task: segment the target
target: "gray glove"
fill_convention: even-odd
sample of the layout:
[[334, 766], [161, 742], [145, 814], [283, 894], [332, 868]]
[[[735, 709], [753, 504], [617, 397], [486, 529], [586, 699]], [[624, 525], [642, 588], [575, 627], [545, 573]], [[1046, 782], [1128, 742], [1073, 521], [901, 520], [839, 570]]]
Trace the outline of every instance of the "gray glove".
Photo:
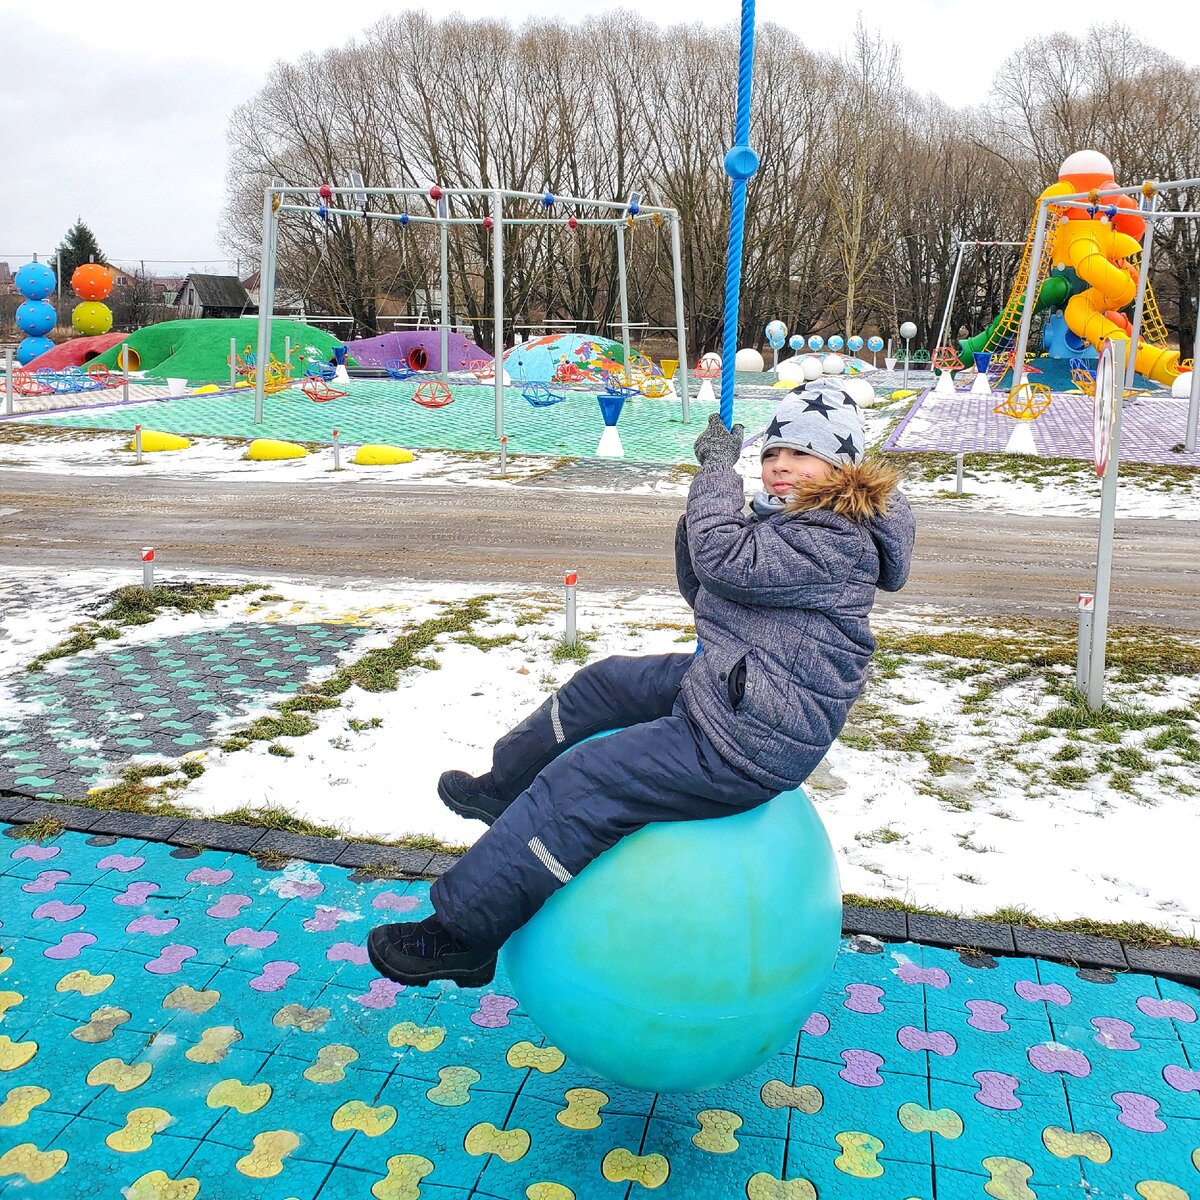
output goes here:
[[735, 465], [740, 458], [745, 428], [740, 424], [735, 424], [730, 431], [726, 429], [718, 413], [712, 413], [705, 431], [699, 436], [694, 445], [694, 454], [701, 467], [711, 464], [722, 464]]

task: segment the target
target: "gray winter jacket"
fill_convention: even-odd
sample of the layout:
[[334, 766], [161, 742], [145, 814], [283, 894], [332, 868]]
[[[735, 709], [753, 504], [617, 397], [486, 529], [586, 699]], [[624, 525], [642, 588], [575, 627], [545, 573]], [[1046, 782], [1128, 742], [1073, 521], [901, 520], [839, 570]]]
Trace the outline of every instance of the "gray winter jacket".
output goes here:
[[877, 587], [898, 591], [907, 580], [915, 531], [911, 509], [888, 471], [870, 460], [835, 472], [826, 482], [805, 485], [805, 509], [768, 516], [746, 515], [743, 480], [731, 466], [711, 463], [696, 474], [676, 536], [676, 568], [681, 593], [693, 608], [700, 650], [683, 680], [682, 691], [689, 712], [728, 762], [764, 784], [783, 790], [799, 785], [814, 769], [840, 731], [863, 685], [875, 642], [867, 623]]

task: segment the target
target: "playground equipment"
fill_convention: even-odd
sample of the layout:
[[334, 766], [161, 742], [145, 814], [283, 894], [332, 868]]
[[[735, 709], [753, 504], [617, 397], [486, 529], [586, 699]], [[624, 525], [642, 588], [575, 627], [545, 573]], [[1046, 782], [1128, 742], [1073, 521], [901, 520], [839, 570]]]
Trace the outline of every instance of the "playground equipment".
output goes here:
[[345, 397], [348, 393], [344, 390], [333, 388], [328, 380], [321, 374], [308, 374], [303, 379], [300, 385], [302, 391], [308, 399], [315, 403], [324, 403], [337, 399]]
[[504, 947], [501, 958], [521, 1005], [552, 1042], [581, 1067], [623, 1086], [661, 1092], [696, 1091], [718, 1086], [753, 1070], [788, 1042], [811, 1013], [832, 972], [840, 937], [841, 895], [834, 853], [819, 817], [802, 789], [795, 789], [751, 810], [716, 820], [654, 823], [621, 840], [562, 887]]
[[[499, 188], [465, 188], [434, 186], [427, 188], [364, 187], [360, 181], [349, 187], [319, 186], [297, 187], [274, 181], [264, 188], [260, 274], [259, 354], [265, 354], [272, 336], [275, 283], [276, 223], [285, 213], [298, 213], [328, 221], [332, 219], [379, 220], [436, 225], [440, 233], [441, 307], [440, 321], [442, 384], [446, 385], [449, 331], [449, 229], [457, 225], [481, 226], [491, 235], [493, 270], [493, 349], [498, 355], [504, 344], [505, 302], [503, 239], [506, 224], [551, 225], [573, 231], [582, 225], [606, 226], [614, 231], [617, 254], [624, 363], [630, 362], [625, 251], [626, 230], [648, 221], [656, 228], [668, 221], [670, 229], [676, 315], [676, 335], [681, 363], [686, 361], [686, 334], [683, 301], [679, 214], [675, 209], [641, 204], [641, 196], [634, 192], [626, 202], [557, 195], [548, 188], [542, 194]], [[503, 372], [494, 372], [496, 438], [504, 437]], [[483, 217], [451, 215], [452, 202], [490, 202], [491, 214]], [[369, 206], [379, 197], [406, 205], [403, 212], [374, 210]], [[262, 423], [265, 392], [260, 382], [255, 389], [255, 423]], [[680, 391], [683, 420], [690, 421], [689, 398], [685, 371]], [[409, 202], [432, 204], [432, 212], [408, 212]], [[556, 214], [564, 207], [575, 209], [565, 221]]]
[[24, 265], [16, 271], [13, 281], [15, 289], [25, 300], [16, 310], [15, 321], [18, 328], [25, 336], [17, 349], [15, 356], [17, 363], [24, 366], [53, 348], [53, 343], [46, 335], [54, 328], [57, 321], [56, 309], [45, 299], [54, 292], [58, 280], [54, 271], [44, 264], [35, 261]]
[[347, 353], [362, 366], [374, 366], [392, 369], [395, 363], [411, 372], [435, 372], [446, 382], [449, 371], [469, 370], [474, 361], [490, 361], [491, 355], [463, 335], [452, 329], [446, 333], [446, 361], [443, 363], [441, 330], [435, 329], [399, 330], [346, 343]]
[[418, 385], [413, 396], [414, 402], [426, 408], [433, 409], [443, 407], [453, 402], [454, 397], [448, 385], [441, 380], [424, 382]]
[[[960, 343], [964, 365], [974, 352], [1014, 349], [1015, 375], [1022, 375], [1033, 316], [1051, 309], [1043, 338], [1052, 357], [1089, 358], [1110, 338], [1136, 339], [1136, 350], [1129, 364], [1126, 386], [1132, 385], [1134, 371], [1169, 386], [1179, 373], [1179, 353], [1166, 348], [1166, 332], [1147, 277], [1156, 221], [1196, 214], [1158, 211], [1156, 199], [1163, 189], [1190, 186], [1194, 180], [1120, 188], [1115, 184], [1111, 162], [1099, 151], [1086, 150], [1071, 155], [1062, 163], [1058, 179], [1040, 194], [1008, 304], [984, 332]], [[1133, 304], [1132, 320], [1121, 311]]]
[[110, 295], [114, 281], [113, 273], [107, 266], [95, 263], [85, 263], [76, 268], [71, 277], [71, 286], [81, 301], [72, 311], [72, 325], [80, 333], [89, 336], [97, 336], [108, 332], [113, 322], [112, 310], [102, 301]]
[[566, 400], [566, 394], [553, 391], [547, 384], [536, 381], [522, 385], [522, 395], [530, 405], [536, 408], [543, 408], [553, 406]]

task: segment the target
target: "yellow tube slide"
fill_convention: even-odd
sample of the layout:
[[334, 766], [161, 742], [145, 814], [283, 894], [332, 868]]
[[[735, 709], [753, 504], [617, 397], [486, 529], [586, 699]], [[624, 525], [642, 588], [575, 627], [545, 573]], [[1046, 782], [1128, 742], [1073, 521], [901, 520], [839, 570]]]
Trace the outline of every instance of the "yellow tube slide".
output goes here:
[[[1070, 221], [1059, 228], [1053, 252], [1054, 260], [1072, 267], [1089, 288], [1070, 299], [1065, 310], [1065, 320], [1069, 329], [1099, 350], [1105, 339], [1122, 338], [1128, 340], [1129, 331], [1104, 314], [1129, 306], [1136, 296], [1137, 284], [1130, 272], [1116, 265], [1115, 261], [1139, 252], [1140, 246], [1136, 240], [1098, 221]], [[1179, 373], [1177, 352], [1150, 345], [1139, 339], [1135, 365], [1137, 372], [1162, 384], [1170, 384]]]

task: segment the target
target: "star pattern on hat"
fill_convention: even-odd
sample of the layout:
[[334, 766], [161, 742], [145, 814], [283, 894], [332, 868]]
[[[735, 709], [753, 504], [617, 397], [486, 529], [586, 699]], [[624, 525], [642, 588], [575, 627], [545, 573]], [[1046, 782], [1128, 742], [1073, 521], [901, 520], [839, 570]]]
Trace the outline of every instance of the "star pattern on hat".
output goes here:
[[772, 419], [765, 432], [765, 438], [768, 440], [772, 438], [781, 438], [784, 436], [783, 431], [783, 427], [792, 423], [791, 421], [780, 421], [777, 414]]
[[830, 412], [835, 411], [837, 405], [830, 404], [818, 393], [817, 395], [801, 395], [800, 399], [805, 403], [805, 411], [820, 413], [828, 421]]
[[852, 459], [857, 458], [859, 452], [852, 436], [843, 437], [835, 434], [839, 443], [838, 448], [838, 454], [848, 454]]

